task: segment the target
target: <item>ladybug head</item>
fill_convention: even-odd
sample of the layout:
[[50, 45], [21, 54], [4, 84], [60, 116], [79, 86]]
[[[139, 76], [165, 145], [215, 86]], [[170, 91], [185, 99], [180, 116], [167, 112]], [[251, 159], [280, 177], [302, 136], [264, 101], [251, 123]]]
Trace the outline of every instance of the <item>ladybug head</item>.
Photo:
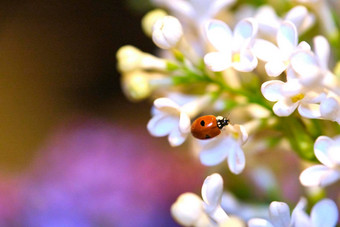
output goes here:
[[221, 129], [225, 126], [229, 124], [229, 119], [225, 118], [227, 117], [217, 116], [216, 119], [217, 123], [217, 127], [220, 129]]

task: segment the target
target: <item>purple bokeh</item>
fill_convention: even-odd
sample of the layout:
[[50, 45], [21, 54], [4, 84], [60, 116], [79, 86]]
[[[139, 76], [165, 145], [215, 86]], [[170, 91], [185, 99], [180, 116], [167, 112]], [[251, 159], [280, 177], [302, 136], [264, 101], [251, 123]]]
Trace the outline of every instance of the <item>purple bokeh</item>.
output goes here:
[[[170, 215], [170, 206], [181, 193], [188, 191], [198, 191], [201, 184], [203, 169], [201, 165], [184, 154], [180, 154], [167, 146], [161, 141], [149, 136], [144, 126], [131, 126], [126, 122], [112, 123], [85, 117], [73, 117], [62, 124], [49, 138], [42, 149], [36, 153], [36, 158], [24, 176], [19, 176], [16, 185], [16, 192], [9, 190], [16, 201], [15, 206], [10, 214], [4, 214], [6, 209], [1, 210], [0, 217], [6, 216], [6, 223], [10, 226], [88, 226], [174, 226], [175, 224]], [[11, 206], [10, 201], [6, 201]]]

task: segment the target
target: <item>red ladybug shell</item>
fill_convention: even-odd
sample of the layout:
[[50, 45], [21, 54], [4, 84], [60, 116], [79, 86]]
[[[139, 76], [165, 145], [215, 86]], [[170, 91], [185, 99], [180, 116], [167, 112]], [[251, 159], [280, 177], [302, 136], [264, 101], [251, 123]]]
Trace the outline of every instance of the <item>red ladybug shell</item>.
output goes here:
[[193, 121], [191, 128], [191, 132], [194, 137], [198, 139], [202, 139], [202, 140], [211, 138], [215, 137], [221, 133], [221, 130], [218, 128], [217, 123], [216, 117], [213, 115], [208, 115], [197, 118], [194, 122]]

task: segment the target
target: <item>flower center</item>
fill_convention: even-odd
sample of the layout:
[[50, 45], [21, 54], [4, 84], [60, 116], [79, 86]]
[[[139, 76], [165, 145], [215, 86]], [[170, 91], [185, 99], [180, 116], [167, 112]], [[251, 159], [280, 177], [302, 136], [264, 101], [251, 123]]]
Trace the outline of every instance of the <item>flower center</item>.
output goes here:
[[239, 138], [239, 133], [237, 132], [232, 132], [231, 135], [233, 139], [238, 140]]
[[235, 53], [234, 55], [233, 53], [232, 61], [235, 62], [240, 62], [240, 54], [239, 53]]
[[292, 97], [291, 98], [292, 102], [295, 103], [299, 101], [304, 98], [304, 94], [300, 93]]
[[283, 61], [283, 62], [286, 67], [288, 67], [289, 63], [290, 65], [290, 60], [287, 60]]

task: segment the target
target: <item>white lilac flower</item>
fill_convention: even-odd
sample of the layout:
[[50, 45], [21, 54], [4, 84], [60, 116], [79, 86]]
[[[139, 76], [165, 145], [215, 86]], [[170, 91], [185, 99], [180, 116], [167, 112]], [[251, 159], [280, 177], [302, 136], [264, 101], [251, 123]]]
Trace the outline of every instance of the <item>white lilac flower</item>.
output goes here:
[[230, 67], [243, 72], [249, 72], [253, 70], [257, 65], [257, 59], [253, 53], [251, 49], [252, 42], [257, 32], [257, 24], [255, 20], [251, 18], [247, 18], [239, 22], [234, 29], [234, 32], [231, 31], [228, 25], [221, 21], [217, 20], [211, 20], [207, 23], [205, 28], [207, 37], [209, 41], [216, 50], [216, 52], [210, 52], [204, 56], [204, 61], [207, 66], [213, 71], [222, 71]]
[[315, 142], [314, 147], [314, 153], [316, 157], [322, 164], [312, 166], [306, 169], [301, 173], [300, 177], [300, 181], [302, 185], [310, 187], [317, 186], [325, 187], [335, 182], [340, 179], [340, 135], [332, 139], [326, 136], [319, 136]]
[[230, 5], [236, 1], [234, 0], [152, 0], [153, 3], [160, 7], [164, 7], [168, 9], [172, 15], [179, 19], [182, 25], [185, 32], [183, 39], [181, 41], [180, 50], [191, 62], [196, 63], [200, 63], [201, 59], [206, 52], [205, 48], [206, 46], [201, 44], [206, 43], [205, 39], [204, 30], [203, 26], [207, 20], [214, 18], [219, 12], [226, 8]]
[[124, 73], [129, 72], [136, 70], [146, 69], [149, 70], [159, 70], [163, 71], [167, 69], [167, 61], [164, 59], [159, 58], [150, 54], [143, 52], [134, 46], [128, 45], [127, 45], [120, 47], [116, 54], [118, 64], [117, 66], [119, 71]]
[[170, 49], [176, 47], [183, 35], [183, 29], [181, 24], [178, 19], [172, 16], [164, 16], [157, 20], [154, 24], [152, 30], [152, 39], [155, 44], [159, 47], [163, 49]]
[[329, 199], [324, 199], [315, 204], [311, 211], [310, 217], [304, 210], [306, 206], [306, 199], [302, 198], [296, 206], [290, 216], [290, 210], [287, 204], [283, 202], [271, 202], [269, 209], [269, 220], [264, 219], [260, 218], [254, 218], [248, 221], [248, 227], [286, 227], [290, 226], [297, 227], [303, 227], [307, 226], [318, 227], [333, 227], [336, 225], [338, 218], [338, 211], [335, 202]]
[[287, 69], [290, 65], [291, 57], [297, 50], [302, 49], [310, 49], [310, 46], [305, 42], [301, 42], [298, 46], [298, 38], [296, 28], [292, 22], [288, 21], [284, 21], [280, 26], [277, 32], [276, 38], [277, 46], [270, 42], [262, 39], [256, 39], [253, 46], [253, 50], [256, 56], [263, 61], [266, 62], [265, 69], [268, 75], [274, 77], [278, 76]]
[[207, 20], [212, 18], [219, 12], [223, 9], [229, 6], [235, 2], [235, 0], [153, 0], [151, 1], [157, 5], [162, 6], [167, 8], [177, 17], [181, 20], [188, 21], [192, 24], [196, 24], [195, 25], [199, 30], [202, 23]]
[[200, 159], [202, 164], [209, 166], [213, 166], [221, 163], [226, 159], [228, 159], [228, 165], [231, 172], [238, 174], [242, 172], [245, 166], [245, 157], [244, 153], [242, 149], [242, 145], [247, 141], [248, 135], [244, 127], [240, 125], [229, 125], [222, 130], [221, 134], [214, 138], [207, 140], [196, 140], [199, 144], [199, 153]]
[[335, 94], [331, 91], [327, 91], [327, 92], [319, 102], [320, 103], [310, 104], [306, 104], [300, 108], [300, 114], [305, 117], [308, 118], [313, 118], [329, 120], [334, 121], [340, 124], [340, 96], [336, 94]]
[[298, 79], [304, 87], [308, 87], [313, 90], [323, 90], [324, 94], [324, 98], [319, 100], [318, 104], [310, 104], [302, 108], [300, 112], [301, 115], [308, 118], [320, 118], [340, 122], [340, 93], [338, 88], [339, 82], [335, 75], [328, 70], [328, 62], [330, 54], [330, 46], [326, 38], [322, 36], [318, 36], [314, 38], [314, 52], [306, 50], [299, 50], [295, 53], [293, 55], [291, 59], [291, 70], [287, 72], [287, 80]]
[[330, 46], [326, 38], [322, 36], [318, 36], [313, 39], [314, 43], [314, 53], [309, 49], [300, 49], [295, 52], [291, 57], [291, 63], [292, 69], [296, 72], [295, 74], [287, 75], [289, 80], [292, 77], [299, 78], [302, 84], [306, 86], [312, 87], [317, 85], [320, 86], [334, 86], [335, 76], [329, 71], [328, 66], [329, 59], [330, 55]]
[[307, 89], [300, 83], [298, 79], [292, 79], [284, 82], [277, 80], [266, 81], [261, 87], [261, 91], [264, 97], [269, 101], [276, 102], [273, 107], [274, 113], [278, 116], [288, 116], [293, 113], [296, 108], [298, 108], [299, 113], [304, 116], [308, 116], [313, 113], [313, 116], [318, 117], [317, 115], [317, 111], [314, 110], [312, 104], [320, 102], [324, 97], [323, 93], [315, 91], [311, 91]]
[[180, 196], [177, 200], [171, 207], [171, 211], [172, 215], [176, 221], [185, 226], [216, 226], [220, 223], [226, 224], [229, 220], [229, 217], [222, 208], [220, 204], [221, 202], [223, 190], [223, 179], [219, 174], [215, 173], [206, 178], [202, 186], [201, 194], [202, 196], [202, 200], [196, 195], [192, 193], [185, 193]]
[[319, 21], [320, 21], [321, 27], [328, 37], [335, 37], [339, 35], [338, 30], [334, 19], [333, 18], [332, 12], [330, 8], [329, 3], [327, 0], [296, 0], [302, 4], [306, 4], [309, 8], [313, 10], [318, 17]]
[[293, 23], [297, 29], [298, 33], [301, 34], [307, 30], [313, 25], [315, 20], [314, 15], [308, 12], [307, 8], [301, 5], [293, 7], [292, 9], [288, 11], [286, 15], [282, 18], [278, 17], [274, 9], [270, 5], [266, 5], [258, 8], [257, 12], [254, 14], [254, 18], [258, 21], [259, 25], [259, 32], [263, 34], [267, 37], [271, 37], [276, 34], [280, 26], [283, 21], [289, 21]]
[[178, 146], [182, 144], [186, 139], [190, 131], [191, 122], [190, 118], [198, 114], [211, 100], [211, 95], [205, 95], [183, 105], [180, 105], [168, 98], [159, 98], [154, 101], [154, 106], [156, 110], [154, 115], [147, 124], [147, 128], [151, 135], [158, 137], [168, 136], [168, 139], [171, 146]]

